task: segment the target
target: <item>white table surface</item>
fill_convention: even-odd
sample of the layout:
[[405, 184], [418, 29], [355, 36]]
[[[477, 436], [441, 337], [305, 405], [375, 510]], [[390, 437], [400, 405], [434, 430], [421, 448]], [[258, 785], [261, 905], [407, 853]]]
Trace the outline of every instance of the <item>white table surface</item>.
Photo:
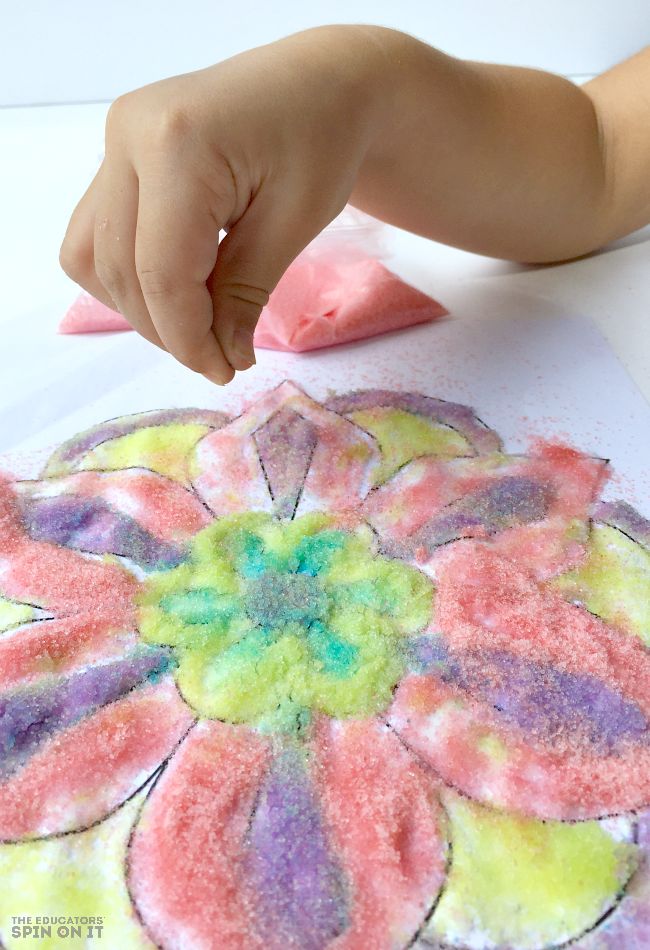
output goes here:
[[[0, 263], [2, 282], [2, 306], [0, 310], [0, 354], [4, 354], [0, 376], [0, 410], [11, 403], [29, 413], [32, 394], [47, 392], [47, 382], [66, 373], [69, 381], [78, 376], [92, 397], [93, 386], [101, 386], [102, 364], [111, 373], [109, 355], [114, 344], [106, 337], [61, 337], [55, 332], [58, 321], [77, 290], [58, 268], [58, 250], [70, 212], [100, 162], [106, 104], [0, 109]], [[443, 247], [400, 232], [393, 232], [391, 266], [416, 285], [442, 300], [452, 312], [470, 298], [475, 301], [481, 286], [521, 300], [522, 318], [529, 297], [543, 297], [554, 311], [583, 314], [592, 320], [601, 330], [643, 394], [650, 402], [650, 227], [589, 258], [563, 265], [526, 268]], [[138, 353], [143, 344], [133, 333], [120, 343], [120, 354]], [[13, 447], [0, 430], [0, 451]], [[186, 404], [181, 392], [177, 404]], [[650, 432], [637, 435], [650, 440]]]

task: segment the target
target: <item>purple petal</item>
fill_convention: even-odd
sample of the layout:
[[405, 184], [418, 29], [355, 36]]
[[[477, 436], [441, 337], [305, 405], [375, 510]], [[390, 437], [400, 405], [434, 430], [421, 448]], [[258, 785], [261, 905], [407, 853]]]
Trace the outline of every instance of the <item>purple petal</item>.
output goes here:
[[257, 807], [250, 827], [248, 865], [260, 899], [260, 925], [274, 944], [299, 947], [303, 950], [319, 950], [344, 930], [347, 924], [347, 905], [343, 874], [331, 851], [314, 792], [299, 755], [295, 750], [286, 750], [275, 761], [261, 790]]
[[274, 503], [275, 514], [282, 518], [291, 518], [295, 512], [318, 438], [316, 427], [293, 410], [281, 409], [254, 433], [254, 439]]
[[431, 550], [450, 541], [479, 534], [495, 534], [508, 528], [542, 520], [546, 515], [553, 500], [553, 492], [549, 487], [528, 478], [516, 476], [506, 476], [453, 502], [420, 528], [409, 540], [409, 546]]
[[504, 721], [548, 742], [560, 739], [572, 743], [585, 743], [602, 754], [612, 755], [628, 743], [645, 744], [650, 741], [650, 724], [637, 704], [629, 700], [594, 676], [566, 672], [551, 666], [522, 659], [502, 651], [451, 652], [440, 637], [422, 637], [412, 642], [409, 651], [413, 668], [418, 672], [436, 676], [444, 682], [456, 686], [472, 698], [493, 706]]
[[13, 691], [0, 699], [0, 776], [4, 779], [24, 764], [43, 742], [60, 730], [70, 726], [107, 704], [115, 701], [136, 687], [159, 677], [169, 667], [169, 652], [159, 648], [145, 648], [125, 658], [91, 667], [64, 677], [54, 678]]
[[163, 568], [175, 566], [183, 559], [184, 553], [182, 547], [159, 540], [143, 528], [132, 518], [114, 509], [103, 500], [84, 498], [72, 495], [32, 500], [24, 504], [23, 517], [26, 530], [33, 539], [98, 554], [113, 554], [126, 557], [147, 568]]

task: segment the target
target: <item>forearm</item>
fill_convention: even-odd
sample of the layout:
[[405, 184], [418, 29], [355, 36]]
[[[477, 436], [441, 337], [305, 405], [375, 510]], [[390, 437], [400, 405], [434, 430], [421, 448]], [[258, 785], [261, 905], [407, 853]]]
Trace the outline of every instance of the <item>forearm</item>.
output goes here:
[[[614, 194], [612, 178], [621, 179], [620, 162], [609, 161], [597, 98], [565, 79], [540, 71], [455, 60], [403, 34], [368, 27], [369, 36], [380, 52], [389, 81], [382, 88], [387, 99], [384, 120], [361, 168], [351, 200], [355, 205], [385, 220], [438, 241], [488, 255], [524, 261], [551, 261], [579, 256], [650, 220], [650, 210], [637, 193], [647, 188], [648, 171], [636, 181], [628, 181]], [[650, 156], [650, 139], [644, 154]]]

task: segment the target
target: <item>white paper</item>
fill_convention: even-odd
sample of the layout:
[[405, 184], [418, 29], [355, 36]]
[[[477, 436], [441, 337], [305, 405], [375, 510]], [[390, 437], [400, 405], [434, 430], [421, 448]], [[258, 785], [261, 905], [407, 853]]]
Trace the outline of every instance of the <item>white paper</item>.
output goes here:
[[[360, 388], [391, 388], [416, 391], [472, 406], [481, 418], [500, 434], [508, 451], [523, 451], [534, 436], [559, 437], [587, 453], [611, 459], [613, 476], [605, 491], [606, 497], [623, 497], [646, 514], [650, 514], [650, 408], [595, 327], [587, 319], [558, 313], [542, 298], [504, 292], [485, 280], [459, 290], [451, 318], [354, 344], [302, 355], [258, 351], [258, 365], [224, 388], [214, 387], [132, 333], [30, 339], [29, 322], [13, 327], [3, 361], [5, 369], [0, 380], [0, 452], [6, 453], [3, 467], [34, 475], [47, 450], [85, 428], [116, 416], [158, 408], [194, 406], [218, 408], [237, 414], [250, 398], [289, 377], [316, 398]], [[28, 345], [32, 355], [30, 377], [25, 377], [22, 354]]]

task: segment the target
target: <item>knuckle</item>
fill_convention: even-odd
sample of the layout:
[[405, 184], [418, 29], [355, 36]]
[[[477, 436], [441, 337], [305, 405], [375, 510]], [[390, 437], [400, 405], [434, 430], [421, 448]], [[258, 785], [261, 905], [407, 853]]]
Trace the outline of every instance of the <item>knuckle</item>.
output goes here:
[[120, 96], [112, 102], [107, 112], [106, 125], [106, 132], [110, 134], [123, 125], [133, 106], [133, 93], [127, 93]]
[[156, 117], [152, 131], [158, 142], [164, 146], [174, 145], [187, 137], [191, 123], [186, 109], [177, 102], [167, 102], [159, 111]]
[[144, 296], [152, 298], [172, 296], [174, 283], [171, 277], [163, 268], [156, 266], [150, 266], [142, 264], [136, 266], [136, 270], [141, 289]]
[[234, 280], [228, 280], [221, 283], [216, 295], [220, 299], [233, 299], [257, 312], [267, 305], [271, 291], [264, 287], [247, 282], [243, 282]]
[[66, 275], [76, 282], [78, 282], [86, 276], [91, 266], [91, 254], [81, 245], [76, 245], [66, 239], [60, 248], [59, 257], [59, 262], [62, 269]]
[[100, 281], [113, 300], [116, 302], [125, 298], [127, 287], [127, 282], [123, 272], [118, 264], [114, 261], [103, 258], [95, 258], [95, 271]]

